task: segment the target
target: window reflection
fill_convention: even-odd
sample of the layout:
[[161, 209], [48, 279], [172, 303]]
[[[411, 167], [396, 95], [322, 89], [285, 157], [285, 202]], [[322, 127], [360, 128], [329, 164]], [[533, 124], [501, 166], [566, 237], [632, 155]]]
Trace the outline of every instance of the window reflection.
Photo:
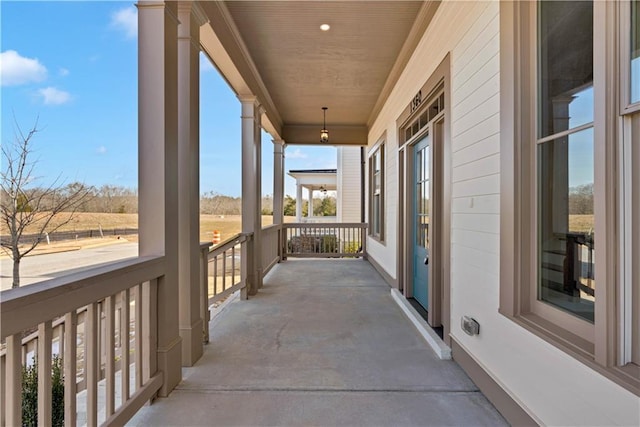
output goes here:
[[538, 255], [539, 299], [593, 322], [595, 289], [594, 272], [594, 204], [593, 194], [594, 176], [594, 159], [593, 128], [564, 137], [538, 144], [538, 218], [539, 234]]
[[539, 138], [543, 138], [593, 121], [593, 97], [592, 93], [593, 71], [593, 3], [585, 1], [539, 1], [538, 39], [538, 54]]

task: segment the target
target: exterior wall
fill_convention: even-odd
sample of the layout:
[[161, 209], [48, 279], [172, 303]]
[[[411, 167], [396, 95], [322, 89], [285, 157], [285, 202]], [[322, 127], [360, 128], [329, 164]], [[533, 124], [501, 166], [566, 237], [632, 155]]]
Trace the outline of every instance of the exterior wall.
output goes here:
[[337, 222], [357, 223], [361, 221], [361, 204], [360, 147], [338, 147], [337, 152]]
[[[499, 84], [499, 2], [443, 2], [383, 109], [370, 130], [369, 147], [386, 131], [386, 244], [382, 245], [372, 239], [368, 241], [369, 256], [391, 276], [396, 277], [396, 250], [398, 143], [396, 119], [447, 53], [451, 53], [451, 114], [448, 118], [451, 128], [452, 159], [451, 170], [452, 187], [451, 202], [451, 336], [534, 420], [545, 425], [637, 425], [639, 402], [636, 396], [499, 314], [500, 145]], [[463, 333], [459, 326], [461, 315], [472, 315], [481, 325], [481, 335], [471, 337]]]

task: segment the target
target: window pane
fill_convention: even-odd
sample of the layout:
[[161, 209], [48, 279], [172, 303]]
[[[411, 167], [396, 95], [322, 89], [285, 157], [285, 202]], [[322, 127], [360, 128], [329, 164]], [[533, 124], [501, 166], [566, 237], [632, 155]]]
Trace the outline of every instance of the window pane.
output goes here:
[[592, 90], [593, 74], [593, 6], [591, 1], [540, 1], [539, 5], [538, 22], [538, 85], [539, 107], [538, 131], [540, 139], [593, 121], [593, 94]]
[[631, 81], [631, 103], [640, 102], [640, 1], [636, 0], [631, 2]]
[[377, 237], [380, 233], [380, 195], [375, 195], [373, 201], [373, 221], [372, 219], [373, 233]]
[[594, 173], [594, 153], [593, 130], [591, 128], [571, 135], [543, 143], [538, 145], [538, 298], [593, 323], [594, 317], [594, 204], [593, 195]]

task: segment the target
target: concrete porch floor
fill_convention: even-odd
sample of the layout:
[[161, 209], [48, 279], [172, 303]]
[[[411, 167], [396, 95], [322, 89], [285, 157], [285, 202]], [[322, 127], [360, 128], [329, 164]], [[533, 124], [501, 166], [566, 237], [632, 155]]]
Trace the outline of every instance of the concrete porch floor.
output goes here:
[[183, 368], [183, 382], [166, 398], [156, 400], [153, 405], [145, 407], [131, 420], [130, 425], [151, 425], [273, 426], [292, 425], [347, 426], [445, 426], [493, 426], [508, 425], [505, 421], [455, 362], [439, 360], [392, 300], [388, 286], [368, 262], [360, 260], [289, 260], [276, 266], [265, 279], [264, 286], [256, 296], [248, 300], [231, 302], [211, 323], [211, 343], [205, 347], [205, 354], [193, 368]]

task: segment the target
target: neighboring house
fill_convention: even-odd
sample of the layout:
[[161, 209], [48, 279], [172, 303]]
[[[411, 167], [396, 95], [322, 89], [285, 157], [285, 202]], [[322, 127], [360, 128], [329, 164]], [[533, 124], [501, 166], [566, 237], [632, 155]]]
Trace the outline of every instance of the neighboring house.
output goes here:
[[[296, 180], [296, 222], [328, 222], [351, 223], [361, 222], [362, 205], [364, 200], [361, 188], [361, 183], [363, 178], [361, 151], [360, 147], [337, 147], [337, 169], [317, 169], [291, 170], [287, 173]], [[335, 192], [336, 202], [336, 216], [314, 216], [310, 209], [304, 217], [302, 208], [304, 195], [303, 190], [307, 191], [307, 202], [311, 207], [313, 199], [317, 196], [322, 197], [330, 191]]]
[[[319, 143], [323, 106], [328, 105], [329, 144], [357, 147], [350, 156], [366, 146], [365, 186], [366, 256], [388, 283], [395, 297], [423, 306], [429, 326], [443, 330], [436, 346], [455, 359], [512, 424], [631, 426], [640, 424], [640, 39], [640, 1], [621, 1], [229, 2], [141, 3], [139, 7], [140, 175], [140, 264], [123, 267], [122, 273], [105, 273], [111, 294], [125, 277], [143, 282], [161, 309], [150, 325], [152, 357], [145, 371], [154, 389], [141, 392], [140, 396], [167, 395], [181, 380], [180, 362], [191, 366], [202, 354], [202, 317], [198, 307], [181, 301], [197, 301], [199, 255], [197, 233], [177, 226], [197, 222], [197, 157], [198, 73], [198, 45], [214, 63], [237, 94], [242, 106], [243, 236], [253, 236], [243, 251], [243, 267], [249, 294], [258, 292], [264, 271], [263, 254], [278, 252], [277, 227], [282, 225], [283, 145]], [[274, 141], [274, 227], [264, 232], [260, 224], [260, 128], [270, 132]], [[338, 163], [337, 186], [359, 181], [359, 168], [345, 168], [347, 153]], [[8, 339], [14, 368], [7, 381], [17, 377], [17, 331]], [[52, 306], [48, 299], [26, 312], [34, 315]], [[342, 220], [357, 220], [344, 205]], [[351, 186], [344, 198], [361, 200]], [[3, 313], [2, 322], [19, 322]]]

